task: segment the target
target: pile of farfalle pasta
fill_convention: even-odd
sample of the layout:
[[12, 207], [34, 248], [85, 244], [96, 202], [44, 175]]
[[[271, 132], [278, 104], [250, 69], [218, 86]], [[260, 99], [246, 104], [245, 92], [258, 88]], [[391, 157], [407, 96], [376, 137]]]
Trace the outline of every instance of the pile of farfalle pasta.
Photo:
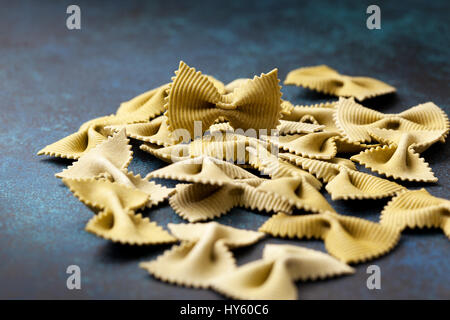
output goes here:
[[[434, 182], [438, 180], [420, 154], [435, 143], [445, 141], [450, 124], [445, 113], [431, 101], [409, 108], [398, 114], [385, 114], [365, 107], [357, 101], [394, 92], [395, 88], [376, 79], [342, 75], [327, 66], [301, 68], [290, 72], [284, 83], [303, 87], [340, 97], [337, 101], [309, 106], [295, 106], [283, 99], [276, 70], [250, 79], [238, 79], [226, 85], [214, 78], [201, 73], [181, 62], [170, 83], [144, 93], [120, 105], [116, 113], [84, 123], [77, 132], [42, 149], [39, 154], [76, 160], [71, 166], [57, 174], [79, 200], [94, 210], [95, 214], [85, 227], [87, 231], [114, 242], [131, 245], [153, 245], [174, 243], [173, 247], [152, 261], [140, 263], [141, 267], [160, 280], [180, 285], [211, 289], [235, 299], [297, 299], [296, 281], [314, 280], [354, 273], [354, 269], [348, 265], [370, 260], [385, 254], [395, 247], [403, 229], [430, 227], [441, 229], [450, 238], [450, 200], [435, 197], [425, 190], [408, 190], [398, 181]], [[323, 240], [328, 254], [295, 245], [266, 244], [261, 259], [237, 267], [232, 249], [254, 244], [266, 236], [288, 238], [314, 238]], [[337, 213], [320, 191], [323, 186], [333, 200], [355, 200], [392, 198], [382, 210], [379, 223]], [[256, 232], [218, 224], [212, 220], [230, 211], [234, 206], [273, 214]], [[126, 169], [133, 158], [129, 138], [142, 142], [140, 148], [151, 155], [167, 162], [167, 166], [149, 173], [145, 178]], [[167, 231], [137, 212], [160, 205], [166, 198], [175, 212], [189, 223], [169, 224]], [[154, 182], [153, 178], [179, 180], [175, 188], [168, 188]], [[354, 163], [361, 164], [379, 175], [373, 175], [358, 171]]]

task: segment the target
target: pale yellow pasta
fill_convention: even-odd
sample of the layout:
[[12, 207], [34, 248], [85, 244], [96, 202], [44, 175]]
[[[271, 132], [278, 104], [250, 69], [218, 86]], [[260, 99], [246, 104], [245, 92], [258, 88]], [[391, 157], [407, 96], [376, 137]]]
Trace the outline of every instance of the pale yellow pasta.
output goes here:
[[435, 197], [423, 189], [411, 191], [409, 190], [399, 194], [395, 197], [386, 205], [381, 214], [380, 223], [394, 227], [400, 230], [418, 228], [438, 228], [442, 229], [446, 236], [450, 239], [450, 201], [446, 199]]
[[319, 179], [323, 180], [324, 182], [328, 182], [334, 178], [334, 177], [340, 173], [341, 167], [345, 167], [352, 170], [357, 170], [353, 162], [347, 159], [341, 158], [336, 157], [329, 160], [323, 160], [311, 159], [299, 156], [289, 153], [280, 153], [279, 157], [288, 161], [308, 171]]
[[161, 114], [165, 111], [164, 107], [165, 101], [166, 95], [167, 97], [166, 91], [168, 87], [168, 83], [164, 85], [159, 87], [148, 91], [128, 101], [121, 103], [121, 104], [116, 113], [117, 116], [123, 117], [128, 117], [132, 115], [140, 120], [144, 121], [148, 121]]
[[264, 137], [269, 141], [283, 150], [305, 157], [316, 159], [331, 159], [335, 157], [337, 150], [335, 140], [339, 133], [331, 132], [315, 132], [317, 133], [302, 134], [298, 134], [275, 137], [270, 136]]
[[334, 141], [336, 145], [337, 149], [337, 153], [357, 153], [367, 149], [376, 147], [381, 145], [376, 143], [368, 144], [354, 141], [350, 141], [345, 138], [341, 136], [337, 136]]
[[179, 144], [171, 146], [165, 147], [161, 147], [154, 144], [145, 143], [140, 145], [140, 149], [166, 162], [170, 163], [188, 159], [192, 157], [190, 157], [190, 148], [188, 144]]
[[255, 243], [261, 239], [264, 235], [263, 233], [239, 229], [219, 224], [214, 222], [208, 223], [186, 224], [169, 224], [168, 226], [171, 231], [179, 240], [183, 241], [180, 246], [175, 246], [165, 252], [155, 260], [141, 263], [140, 267], [146, 270], [160, 280], [181, 285], [205, 288], [210, 287], [216, 277], [226, 274], [236, 269], [236, 264], [230, 249], [250, 245]]
[[433, 103], [429, 102], [422, 104], [416, 106], [397, 114], [385, 114], [365, 107], [357, 103], [352, 99], [347, 99], [341, 98], [336, 106], [336, 110], [334, 115], [336, 124], [341, 134], [351, 142], [372, 142], [372, 137], [368, 131], [371, 128], [381, 128], [403, 132], [431, 130], [444, 130], [443, 139], [444, 139], [449, 129], [449, 121], [445, 112]]
[[354, 217], [345, 216], [334, 213], [326, 213], [296, 216], [280, 213], [267, 220], [259, 230], [277, 237], [302, 238], [315, 238], [322, 239], [328, 252], [342, 261], [348, 263], [354, 263], [363, 262], [375, 258], [388, 252], [396, 245], [400, 237], [399, 231], [395, 228], [366, 220]]
[[141, 208], [148, 202], [148, 194], [140, 190], [134, 188], [130, 188], [121, 184], [105, 180], [85, 179], [72, 179], [64, 178], [63, 181], [70, 189], [79, 200], [90, 207], [100, 210], [100, 212], [89, 221], [86, 226], [86, 230], [96, 235], [115, 242], [119, 242], [123, 244], [140, 245], [144, 245], [168, 243], [174, 242], [175, 238], [173, 237], [154, 222], [150, 222], [148, 218], [144, 218], [139, 214], [134, 214], [134, 210]]
[[344, 168], [340, 168], [339, 173], [327, 184], [325, 188], [331, 196], [332, 200], [365, 199], [378, 199], [392, 196], [401, 191], [405, 190], [405, 188], [397, 183], [368, 174]]
[[164, 100], [166, 87], [163, 86], [135, 98], [128, 102], [121, 105], [116, 115], [113, 115], [97, 118], [84, 123], [77, 132], [66, 137], [54, 143], [47, 146], [38, 152], [38, 155], [47, 155], [57, 157], [72, 159], [77, 159], [101, 142], [105, 141], [111, 132], [104, 127], [114, 125], [121, 125], [134, 123], [145, 122], [160, 114], [164, 111]]
[[286, 113], [282, 115], [282, 120], [293, 121], [303, 123], [308, 123], [316, 125], [324, 126], [323, 131], [327, 131], [336, 132], [337, 128], [335, 124], [333, 116], [335, 109], [336, 102], [327, 102], [318, 104], [306, 106], [298, 106], [292, 107], [291, 113]]
[[320, 192], [307, 182], [306, 178], [299, 176], [293, 177], [283, 177], [275, 179], [265, 180], [257, 187], [258, 191], [262, 191], [278, 195], [281, 199], [289, 202], [290, 204], [298, 209], [315, 212], [336, 212]]
[[61, 178], [81, 179], [85, 178], [108, 177], [113, 181], [122, 184], [131, 188], [136, 188], [147, 193], [149, 197], [147, 205], [149, 207], [157, 204], [167, 198], [173, 191], [173, 189], [162, 186], [153, 182], [148, 181], [148, 178], [143, 178], [139, 175], [135, 176], [132, 172], [128, 172], [127, 168], [132, 158], [132, 154], [131, 147], [123, 129], [122, 130], [87, 152], [69, 167], [61, 172], [56, 174], [56, 177]]
[[169, 128], [170, 130], [185, 129], [194, 137], [194, 121], [200, 121], [202, 125], [201, 134], [205, 131], [220, 117], [227, 119], [233, 128], [250, 129], [275, 129], [278, 124], [281, 113], [281, 93], [276, 69], [267, 74], [263, 74], [259, 77], [246, 81], [232, 92], [228, 94], [221, 94], [209, 79], [193, 68], [188, 67], [185, 63], [181, 62], [176, 75], [168, 90], [168, 97], [166, 106]]
[[391, 134], [390, 138], [384, 137], [380, 137], [386, 130], [379, 130], [371, 129], [369, 132], [379, 140], [391, 140], [390, 144], [384, 146], [366, 150], [350, 158], [355, 161], [378, 173], [397, 179], [412, 181], [435, 182], [438, 180], [434, 175], [428, 164], [415, 150], [423, 150], [427, 148], [432, 144], [441, 139], [443, 131], [410, 132]]
[[216, 218], [226, 213], [235, 207], [241, 207], [255, 210], [270, 212], [270, 211], [292, 213], [292, 205], [287, 201], [282, 199], [276, 194], [263, 192], [259, 191], [257, 187], [262, 182], [258, 179], [247, 179], [237, 180], [233, 183], [225, 184], [221, 186], [205, 184], [190, 184], [192, 185], [181, 184], [177, 185], [175, 194], [170, 198], [169, 203], [176, 213], [190, 222], [196, 222]]
[[291, 121], [285, 120], [280, 120], [280, 124], [277, 128], [280, 135], [294, 134], [299, 133], [311, 133], [323, 130], [326, 126], [321, 125], [304, 122]]
[[269, 244], [265, 246], [262, 259], [248, 263], [227, 274], [222, 275], [215, 280], [212, 285], [213, 289], [225, 295], [234, 299], [257, 300], [284, 300], [297, 298], [297, 288], [294, 281], [303, 281], [323, 279], [340, 275], [355, 273], [354, 269], [344, 263], [339, 261], [327, 254], [314, 250], [298, 246], [290, 245], [279, 245]]
[[368, 98], [395, 92], [395, 88], [377, 79], [366, 77], [358, 77], [343, 75], [339, 73], [335, 70], [325, 65], [319, 65], [319, 66], [299, 68], [289, 72], [284, 82], [285, 85], [295, 85], [300, 86], [328, 94], [347, 97], [351, 96], [356, 98], [361, 101]]
[[307, 182], [319, 190], [322, 186], [321, 182], [312, 175], [306, 171], [278, 157], [270, 152], [265, 148], [260, 145], [246, 147], [249, 153], [249, 162], [252, 166], [254, 168], [258, 170], [263, 174], [268, 175], [272, 178], [289, 177], [301, 176], [306, 178]]
[[148, 177], [155, 178], [170, 179], [197, 183], [208, 184], [221, 185], [225, 183], [232, 182], [234, 179], [257, 178], [256, 176], [245, 170], [231, 163], [211, 157], [204, 156], [191, 159], [183, 160], [172, 164], [163, 168], [150, 172]]
[[127, 185], [127, 180], [123, 171], [127, 168], [132, 159], [131, 145], [129, 145], [129, 140], [126, 135], [125, 130], [121, 130], [98, 145], [87, 152], [69, 167], [61, 172], [56, 174], [56, 177], [61, 178], [92, 178], [104, 173], [107, 173], [114, 177], [117, 182], [121, 182]]
[[155, 118], [149, 122], [119, 125], [108, 126], [107, 129], [110, 129], [116, 132], [120, 131], [121, 129], [125, 129], [128, 137], [145, 142], [151, 143], [160, 146], [170, 146], [176, 144], [178, 141], [171, 133], [168, 129], [167, 124], [167, 116], [160, 116]]

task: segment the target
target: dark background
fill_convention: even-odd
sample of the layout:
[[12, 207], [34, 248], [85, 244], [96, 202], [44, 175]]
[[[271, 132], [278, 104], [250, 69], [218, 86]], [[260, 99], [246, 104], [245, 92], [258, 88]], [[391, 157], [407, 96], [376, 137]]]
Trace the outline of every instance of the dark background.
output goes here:
[[[138, 262], [153, 259], [170, 246], [133, 247], [114, 245], [83, 230], [93, 213], [74, 197], [55, 175], [71, 162], [36, 156], [36, 152], [46, 145], [74, 132], [86, 120], [116, 112], [119, 103], [169, 81], [181, 58], [190, 65], [225, 82], [241, 77], [250, 77], [278, 66], [282, 81], [290, 70], [303, 66], [326, 64], [345, 74], [371, 76], [385, 81], [399, 89], [397, 94], [364, 102], [366, 106], [391, 114], [431, 100], [449, 113], [449, 1], [375, 1], [381, 8], [382, 30], [366, 29], [366, 8], [373, 2], [359, 1], [259, 1], [119, 1], [115, 2], [71, 1], [0, 1], [0, 298], [59, 298], [216, 299], [222, 297], [211, 291], [178, 287], [155, 280], [139, 267]], [[450, 298], [449, 242], [440, 230], [414, 230], [403, 233], [400, 243], [391, 253], [376, 260], [356, 266], [357, 274], [330, 280], [298, 284], [300, 299]], [[448, 172], [449, 145], [438, 144], [423, 154], [440, 181], [436, 184], [404, 184], [412, 188], [426, 186], [432, 194], [445, 198], [449, 197]], [[331, 201], [338, 212], [377, 221], [386, 201]], [[267, 239], [253, 246], [235, 251], [239, 264], [260, 258], [265, 243], [290, 243], [325, 250], [321, 241]], [[256, 230], [269, 216], [239, 209], [217, 220], [225, 224]], [[283, 87], [283, 97], [297, 104], [309, 104], [336, 99], [296, 87]], [[134, 148], [135, 156], [130, 168], [143, 175], [165, 164]], [[168, 222], [179, 223], [183, 220], [166, 203], [145, 213], [164, 227]], [[80, 265], [82, 272], [82, 290], [67, 291], [65, 269], [72, 264]], [[81, 6], [82, 30], [69, 31], [66, 27], [66, 9], [70, 3]], [[371, 291], [366, 288], [366, 267], [371, 264], [380, 265], [382, 273], [382, 289]]]

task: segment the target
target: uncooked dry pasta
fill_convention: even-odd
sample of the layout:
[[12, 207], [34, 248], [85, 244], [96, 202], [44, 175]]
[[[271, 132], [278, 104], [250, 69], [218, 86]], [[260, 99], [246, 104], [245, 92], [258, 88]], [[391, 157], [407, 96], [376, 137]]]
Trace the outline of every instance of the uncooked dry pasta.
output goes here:
[[195, 222], [207, 220], [219, 217], [225, 214], [235, 207], [241, 207], [253, 210], [272, 212], [280, 212], [291, 213], [293, 208], [291, 204], [277, 195], [278, 194], [264, 192], [258, 189], [263, 180], [258, 178], [256, 179], [248, 179], [236, 180], [232, 183], [227, 183], [221, 186], [197, 183], [191, 184], [179, 184], [176, 188], [176, 192], [169, 200], [170, 205], [177, 214], [190, 222]]
[[105, 177], [131, 188], [135, 188], [145, 192], [148, 196], [147, 206], [150, 207], [159, 203], [168, 197], [174, 190], [160, 185], [148, 180], [148, 177], [143, 178], [139, 175], [135, 175], [131, 172], [127, 172], [127, 168], [132, 159], [132, 154], [131, 147], [123, 129], [107, 139], [107, 140], [85, 153], [79, 159], [66, 169], [61, 172], [56, 174], [56, 177], [61, 178], [81, 179], [101, 177]]
[[231, 163], [207, 156], [203, 156], [195, 158], [180, 161], [163, 168], [153, 171], [149, 175], [149, 177], [154, 178], [172, 179], [176, 180], [215, 185], [221, 185], [228, 182], [231, 182], [235, 179], [243, 179], [256, 178], [258, 177], [245, 170]]
[[294, 85], [301, 86], [324, 93], [333, 95], [347, 97], [352, 96], [361, 101], [368, 98], [395, 92], [395, 88], [377, 79], [366, 77], [357, 77], [344, 75], [340, 74], [335, 70], [325, 65], [319, 65], [319, 66], [299, 68], [289, 72], [284, 82], [285, 85]]
[[86, 152], [93, 148], [98, 144], [106, 140], [109, 133], [105, 127], [112, 125], [120, 125], [134, 123], [145, 122], [164, 112], [164, 106], [166, 87], [164, 86], [159, 88], [155, 89], [121, 105], [116, 115], [113, 115], [97, 118], [84, 123], [77, 132], [66, 137], [54, 143], [47, 146], [38, 152], [38, 155], [47, 155], [57, 157], [72, 159], [77, 159]]
[[290, 135], [275, 137], [266, 137], [270, 142], [284, 150], [305, 157], [316, 159], [331, 159], [336, 156], [337, 150], [335, 139], [339, 134], [335, 132], [314, 132], [316, 133]]
[[157, 278], [167, 282], [200, 288], [205, 288], [210, 287], [214, 279], [223, 274], [232, 271], [236, 268], [236, 263], [230, 249], [254, 244], [261, 239], [264, 235], [263, 233], [235, 228], [219, 224], [215, 222], [210, 223], [184, 224], [169, 224], [168, 226], [171, 231], [182, 243], [166, 251], [154, 261], [140, 263], [140, 267], [146, 270]]
[[[123, 244], [136, 245], [157, 245], [182, 241], [155, 259], [140, 265], [156, 278], [181, 285], [213, 289], [231, 298], [256, 299], [294, 299], [298, 296], [295, 281], [315, 280], [355, 272], [344, 263], [359, 263], [385, 254], [395, 247], [404, 228], [440, 227], [450, 239], [449, 200], [432, 196], [425, 190], [408, 190], [401, 184], [359, 171], [354, 161], [374, 171], [396, 179], [433, 183], [438, 180], [420, 154], [437, 142], [445, 142], [449, 129], [449, 121], [446, 114], [431, 101], [396, 114], [386, 114], [364, 107], [352, 98], [308, 106], [296, 106], [282, 98], [276, 69], [253, 79], [238, 79], [226, 84], [209, 75], [203, 75], [181, 61], [172, 82], [146, 92], [120, 105], [115, 114], [94, 119], [83, 124], [77, 132], [42, 149], [39, 154], [78, 160], [57, 174], [78, 199], [96, 212], [86, 225], [86, 230], [102, 238]], [[395, 91], [393, 87], [375, 79], [344, 76], [325, 66], [295, 69], [288, 76], [285, 83], [296, 84], [339, 96], [354, 97], [359, 100]], [[339, 260], [323, 253], [292, 245], [266, 245], [262, 259], [237, 267], [230, 249], [253, 244], [262, 238], [265, 234], [277, 237], [322, 239], [328, 252]], [[332, 200], [359, 200], [392, 197], [381, 213], [380, 223], [338, 214], [322, 193], [322, 181]], [[260, 227], [260, 232], [238, 229], [213, 222], [197, 223], [220, 217], [236, 207], [275, 214]], [[140, 142], [140, 149], [170, 164], [141, 177], [128, 170], [133, 155], [128, 139]], [[152, 208], [168, 198], [174, 212], [191, 223], [168, 226], [173, 235], [144, 216], [146, 208]], [[183, 181], [174, 188], [167, 188], [153, 182], [153, 177]], [[185, 141], [186, 132], [195, 140]], [[201, 129], [195, 128], [195, 121], [199, 121]]]
[[143, 218], [141, 214], [135, 214], [134, 210], [141, 208], [146, 205], [148, 198], [148, 194], [140, 190], [117, 183], [105, 180], [87, 179], [72, 179], [64, 178], [63, 181], [70, 189], [78, 199], [88, 206], [101, 211], [86, 224], [86, 230], [106, 239], [124, 244], [139, 245], [170, 243], [176, 241], [173, 237], [154, 222], [150, 222], [149, 218]]
[[350, 274], [355, 272], [353, 268], [322, 252], [298, 246], [290, 245], [279, 245], [269, 244], [265, 246], [262, 259], [246, 264], [231, 272], [223, 275], [215, 280], [212, 285], [213, 289], [225, 295], [234, 299], [259, 300], [284, 300], [297, 298], [297, 288], [294, 283], [296, 281], [307, 281], [323, 279], [340, 275]]
[[251, 129], [257, 130], [262, 129], [275, 129], [279, 122], [281, 111], [281, 93], [276, 69], [270, 72], [246, 81], [229, 94], [221, 94], [209, 79], [181, 61], [176, 75], [168, 90], [167, 109], [166, 113], [170, 130], [182, 129], [188, 131], [194, 139], [194, 121], [200, 121], [202, 125], [201, 134], [205, 131], [220, 117], [226, 118], [233, 128], [240, 128], [244, 130]]
[[324, 126], [323, 131], [329, 131], [336, 132], [337, 128], [333, 119], [334, 109], [336, 102], [327, 102], [313, 105], [301, 106], [293, 106], [289, 114], [282, 114], [282, 120], [297, 122], [302, 123], [307, 123]]
[[385, 207], [381, 213], [380, 223], [398, 228], [400, 230], [407, 228], [441, 228], [444, 232], [446, 236], [450, 239], [450, 219], [449, 215], [450, 209], [450, 201], [445, 199], [439, 198], [432, 195], [422, 188], [418, 190], [402, 192], [392, 199]]
[[148, 122], [128, 124], [122, 125], [112, 125], [105, 128], [110, 129], [116, 132], [122, 129], [126, 129], [127, 136], [134, 139], [141, 141], [150, 143], [155, 144], [159, 146], [170, 146], [175, 144], [178, 142], [173, 136], [168, 129], [167, 124], [167, 116], [160, 116]]
[[375, 258], [388, 252], [396, 245], [401, 235], [396, 228], [372, 222], [359, 218], [340, 215], [336, 213], [325, 213], [310, 215], [304, 215], [296, 216], [279, 213], [268, 220], [261, 226], [259, 230], [277, 237], [302, 238], [315, 238], [322, 239], [328, 252], [342, 261], [348, 263], [354, 263], [363, 262]]
[[426, 130], [444, 130], [444, 138], [449, 129], [449, 121], [446, 114], [437, 106], [433, 103], [429, 102], [415, 106], [397, 114], [385, 114], [365, 107], [357, 103], [352, 99], [341, 98], [336, 105], [336, 110], [334, 114], [335, 123], [339, 129], [340, 133], [350, 141], [355, 142], [371, 142], [372, 138], [368, 131], [371, 128], [382, 128], [391, 130], [393, 132], [406, 132]]

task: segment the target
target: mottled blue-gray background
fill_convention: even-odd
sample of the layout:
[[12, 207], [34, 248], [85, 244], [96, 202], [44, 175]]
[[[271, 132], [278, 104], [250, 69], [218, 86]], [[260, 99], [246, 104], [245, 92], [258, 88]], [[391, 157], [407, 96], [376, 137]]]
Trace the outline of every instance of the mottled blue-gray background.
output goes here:
[[[82, 230], [93, 213], [72, 195], [54, 175], [71, 162], [35, 156], [41, 148], [77, 130], [80, 124], [92, 118], [113, 113], [121, 102], [169, 81], [181, 59], [203, 71], [227, 82], [239, 77], [250, 77], [278, 66], [281, 80], [292, 68], [325, 63], [347, 74], [373, 76], [398, 87], [397, 95], [374, 99], [363, 104], [384, 112], [398, 112], [417, 104], [432, 100], [449, 113], [449, 1], [375, 2], [381, 7], [382, 29], [370, 31], [365, 26], [368, 1], [185, 1], [167, 1], [120, 1], [115, 2], [73, 1], [0, 1], [0, 298], [59, 298], [216, 299], [222, 297], [212, 291], [183, 288], [156, 281], [136, 266], [139, 262], [152, 259], [169, 246], [136, 248], [112, 244]], [[449, 242], [440, 230], [405, 231], [396, 249], [382, 258], [357, 266], [356, 275], [325, 281], [299, 284], [299, 299], [323, 298], [327, 299], [434, 298], [450, 298]], [[439, 179], [439, 183], [427, 186], [431, 194], [449, 198], [448, 171], [449, 145], [438, 144], [423, 154]], [[338, 201], [331, 204], [341, 213], [376, 220], [387, 200], [377, 201]], [[235, 251], [239, 264], [259, 258], [265, 243], [293, 243], [324, 250], [321, 241], [267, 239], [256, 245]], [[267, 219], [267, 215], [236, 209], [218, 221], [235, 226], [256, 229]], [[296, 104], [308, 104], [334, 99], [296, 87], [283, 87], [284, 98]], [[130, 166], [133, 171], [144, 174], [164, 164], [135, 148], [135, 158]], [[82, 31], [68, 31], [65, 25], [66, 7], [73, 2], [81, 6]], [[145, 213], [164, 226], [169, 222], [183, 222], [168, 205], [164, 205]], [[382, 269], [382, 290], [369, 291], [366, 287], [366, 267], [374, 262]], [[78, 264], [82, 271], [82, 291], [66, 290], [66, 266]], [[422, 184], [406, 184], [413, 189]]]

